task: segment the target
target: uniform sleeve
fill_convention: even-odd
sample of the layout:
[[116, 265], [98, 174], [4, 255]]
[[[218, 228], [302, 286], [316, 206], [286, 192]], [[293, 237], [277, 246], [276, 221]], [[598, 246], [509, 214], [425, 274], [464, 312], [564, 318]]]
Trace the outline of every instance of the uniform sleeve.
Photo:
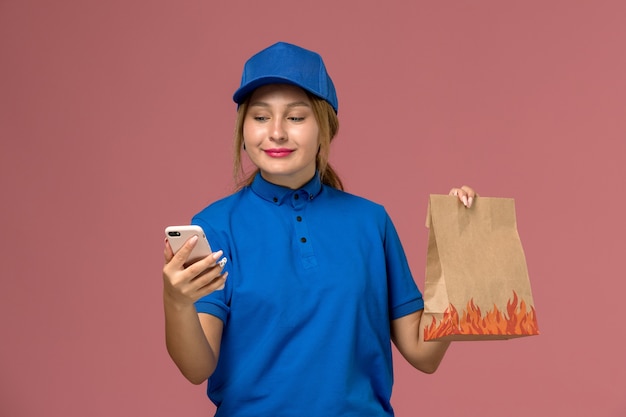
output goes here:
[[385, 239], [384, 243], [388, 281], [389, 313], [392, 320], [402, 317], [424, 308], [424, 301], [411, 273], [405, 253], [396, 230], [390, 217], [385, 212]]
[[[224, 289], [216, 291], [196, 301], [195, 306], [198, 313], [203, 313], [215, 316], [222, 320], [226, 325], [230, 309], [230, 295], [232, 290], [227, 279]], [[191, 223], [202, 227], [213, 251], [222, 250], [230, 262], [229, 252], [227, 247], [219, 236], [199, 214], [193, 218]], [[228, 261], [224, 267], [224, 271], [229, 271], [230, 266]]]

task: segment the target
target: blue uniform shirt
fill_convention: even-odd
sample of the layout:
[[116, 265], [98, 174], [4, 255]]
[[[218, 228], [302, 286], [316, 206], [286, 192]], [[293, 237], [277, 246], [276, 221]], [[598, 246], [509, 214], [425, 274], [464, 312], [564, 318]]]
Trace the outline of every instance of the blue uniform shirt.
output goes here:
[[215, 292], [196, 302], [197, 311], [217, 316], [225, 323], [218, 366], [208, 382], [208, 395], [217, 406], [217, 416], [360, 416], [392, 416], [393, 412], [390, 403], [393, 376], [390, 334], [390, 321], [423, 308], [423, 300], [410, 272], [404, 252], [393, 224], [383, 206], [322, 184], [318, 175], [300, 189], [293, 190], [272, 184], [257, 175], [251, 186], [212, 204], [196, 215], [192, 222], [203, 227], [213, 250], [222, 249], [229, 260], [226, 267], [229, 274], [224, 290]]

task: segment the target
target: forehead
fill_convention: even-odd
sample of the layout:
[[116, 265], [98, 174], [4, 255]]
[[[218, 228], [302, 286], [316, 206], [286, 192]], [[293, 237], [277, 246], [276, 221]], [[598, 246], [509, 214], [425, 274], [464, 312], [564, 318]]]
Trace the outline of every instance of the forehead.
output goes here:
[[260, 102], [268, 103], [271, 102], [303, 102], [310, 106], [311, 104], [309, 99], [304, 90], [297, 86], [286, 84], [269, 84], [258, 88], [253, 92], [250, 98], [250, 105]]

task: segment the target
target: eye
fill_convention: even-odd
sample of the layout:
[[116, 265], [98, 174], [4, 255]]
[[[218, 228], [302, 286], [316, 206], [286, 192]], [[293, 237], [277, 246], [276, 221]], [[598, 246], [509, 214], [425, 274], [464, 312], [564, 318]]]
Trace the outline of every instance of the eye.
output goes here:
[[268, 120], [268, 117], [262, 116], [254, 116], [254, 120], [261, 122], [263, 122]]
[[305, 120], [305, 117], [300, 117], [292, 116], [287, 118], [290, 120], [296, 122], [300, 122]]

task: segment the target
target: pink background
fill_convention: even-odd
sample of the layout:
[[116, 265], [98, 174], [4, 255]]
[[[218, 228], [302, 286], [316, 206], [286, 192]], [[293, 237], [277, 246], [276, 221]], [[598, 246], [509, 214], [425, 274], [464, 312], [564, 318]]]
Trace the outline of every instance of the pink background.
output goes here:
[[246, 57], [279, 39], [296, 43], [322, 53], [338, 88], [342, 128], [331, 158], [350, 191], [384, 204], [397, 225], [419, 286], [423, 283], [427, 231], [424, 226], [428, 193], [446, 193], [452, 185], [471, 184], [484, 196], [516, 198], [519, 230], [526, 253], [542, 335], [504, 342], [460, 343], [453, 345], [439, 371], [431, 376], [418, 373], [397, 357], [394, 403], [398, 416], [626, 416], [626, 356], [624, 352], [625, 273], [626, 79], [626, 7], [623, 1], [421, 1], [301, 2], [0, 0], [1, 269], [0, 304], [0, 416], [208, 416], [214, 410], [201, 388], [187, 384], [168, 357], [164, 347], [161, 290], [163, 227], [188, 221], [193, 212], [231, 191], [231, 136], [236, 106], [230, 101]]

